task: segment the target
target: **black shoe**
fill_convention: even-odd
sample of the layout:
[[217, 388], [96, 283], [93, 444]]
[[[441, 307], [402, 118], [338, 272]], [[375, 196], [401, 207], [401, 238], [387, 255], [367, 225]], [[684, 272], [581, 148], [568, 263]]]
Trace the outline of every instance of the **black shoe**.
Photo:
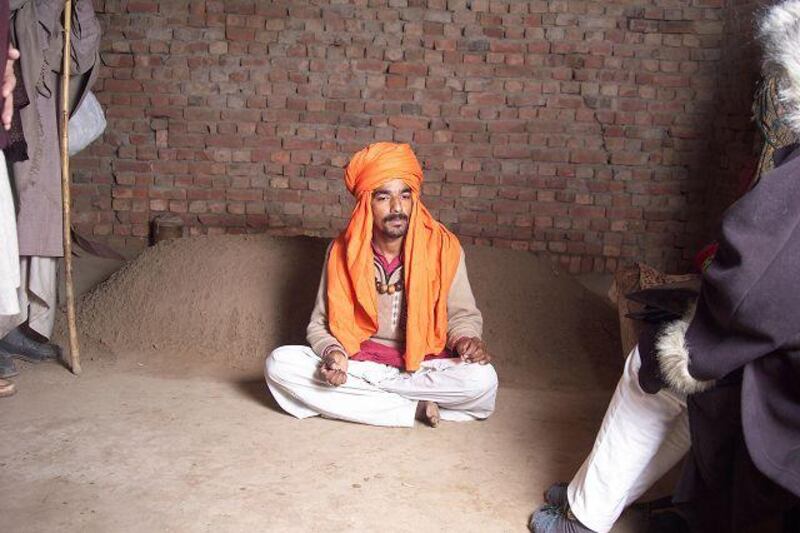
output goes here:
[[8, 353], [13, 357], [20, 358], [29, 362], [36, 363], [48, 360], [55, 359], [59, 356], [59, 350], [57, 346], [52, 344], [39, 342], [26, 335], [20, 328], [15, 328], [0, 340], [0, 349]]
[[532, 533], [594, 533], [593, 531], [582, 524], [572, 513], [568, 506], [564, 507], [558, 507], [546, 504], [538, 509], [530, 518], [529, 529]]
[[18, 375], [18, 371], [13, 360], [12, 356], [0, 348], [0, 378], [9, 378]]
[[544, 499], [546, 504], [552, 505], [558, 507], [563, 507], [568, 505], [567, 489], [568, 485], [566, 482], [560, 482], [552, 485], [544, 492]]

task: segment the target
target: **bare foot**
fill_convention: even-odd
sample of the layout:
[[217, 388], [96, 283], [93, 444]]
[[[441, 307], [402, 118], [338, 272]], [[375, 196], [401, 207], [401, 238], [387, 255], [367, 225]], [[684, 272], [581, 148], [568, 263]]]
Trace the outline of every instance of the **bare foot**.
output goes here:
[[434, 428], [438, 427], [440, 421], [440, 417], [438, 405], [432, 401], [419, 401], [417, 409], [416, 418]]

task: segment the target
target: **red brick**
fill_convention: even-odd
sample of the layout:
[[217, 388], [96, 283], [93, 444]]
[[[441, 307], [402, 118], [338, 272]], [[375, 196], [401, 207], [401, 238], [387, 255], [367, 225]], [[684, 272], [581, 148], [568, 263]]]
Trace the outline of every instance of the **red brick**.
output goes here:
[[142, 92], [142, 85], [139, 81], [133, 80], [122, 80], [110, 79], [104, 81], [103, 87], [104, 91], [113, 92], [119, 92], [123, 93], [128, 92]]
[[448, 130], [459, 132], [478, 132], [485, 131], [486, 125], [483, 121], [451, 119], [447, 120]]
[[642, 165], [647, 163], [648, 158], [648, 154], [640, 152], [626, 152], [615, 152], [611, 154], [611, 163], [615, 165]]
[[389, 117], [388, 121], [391, 126], [401, 129], [427, 129], [430, 121], [424, 118], [418, 118], [402, 116]]
[[583, 150], [573, 150], [570, 154], [570, 162], [580, 164], [603, 164], [607, 162], [608, 158], [608, 154], [604, 151], [590, 150], [581, 149]]
[[428, 72], [428, 66], [424, 64], [412, 63], [393, 63], [389, 65], [388, 72], [391, 74], [405, 75], [420, 76], [425, 76]]
[[262, 200], [264, 195], [263, 190], [239, 189], [231, 189], [227, 191], [227, 199], [231, 201], [255, 201]]
[[361, 71], [376, 72], [384, 72], [387, 70], [386, 63], [382, 61], [376, 60], [363, 60], [356, 63], [356, 69]]
[[126, 9], [128, 13], [157, 13], [159, 8], [159, 3], [154, 1], [131, 1], [127, 3]]
[[606, 210], [604, 207], [583, 205], [577, 205], [572, 207], [569, 212], [571, 216], [578, 218], [600, 218], [606, 216]]
[[251, 28], [237, 27], [226, 27], [226, 38], [232, 41], [253, 41], [255, 38], [255, 30]]

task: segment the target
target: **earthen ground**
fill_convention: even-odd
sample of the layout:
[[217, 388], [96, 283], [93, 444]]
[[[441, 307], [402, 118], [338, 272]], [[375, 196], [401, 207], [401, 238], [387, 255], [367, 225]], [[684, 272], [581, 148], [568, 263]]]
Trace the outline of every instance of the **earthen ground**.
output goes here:
[[[541, 503], [541, 492], [553, 481], [569, 479], [588, 452], [622, 365], [614, 309], [544, 259], [520, 252], [467, 247], [469, 277], [486, 322], [485, 336], [496, 355], [501, 385], [496, 414], [484, 422], [401, 429], [374, 428], [318, 418], [299, 421], [281, 412], [266, 390], [261, 373], [264, 355], [278, 343], [299, 342], [318, 279], [325, 243], [313, 240], [252, 237], [191, 238], [151, 248], [83, 297], [79, 308], [84, 373], [77, 378], [57, 364], [19, 364], [18, 395], [0, 401], [0, 528], [4, 531], [453, 531], [468, 532], [525, 531], [530, 512]], [[643, 531], [638, 514], [630, 511], [614, 531]], [[83, 276], [101, 278], [87, 267]]]

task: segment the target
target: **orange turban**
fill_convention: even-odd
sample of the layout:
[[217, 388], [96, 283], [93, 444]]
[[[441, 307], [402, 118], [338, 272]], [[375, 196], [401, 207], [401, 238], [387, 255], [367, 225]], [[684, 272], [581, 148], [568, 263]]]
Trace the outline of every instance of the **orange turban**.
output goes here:
[[392, 179], [402, 179], [412, 190], [413, 205], [404, 245], [404, 276], [407, 313], [405, 353], [405, 366], [408, 371], [417, 370], [426, 355], [439, 353], [444, 349], [447, 337], [447, 296], [460, 260], [461, 248], [457, 238], [432, 216], [419, 199], [423, 174], [419, 163], [409, 145], [380, 142], [368, 146], [354, 155], [346, 168], [345, 177], [346, 187], [357, 199], [348, 227], [334, 241], [327, 264], [327, 298], [329, 326], [332, 334], [339, 340], [350, 355], [359, 352], [361, 343], [375, 334], [378, 328], [377, 301], [372, 248], [373, 216], [371, 206], [371, 192]]

